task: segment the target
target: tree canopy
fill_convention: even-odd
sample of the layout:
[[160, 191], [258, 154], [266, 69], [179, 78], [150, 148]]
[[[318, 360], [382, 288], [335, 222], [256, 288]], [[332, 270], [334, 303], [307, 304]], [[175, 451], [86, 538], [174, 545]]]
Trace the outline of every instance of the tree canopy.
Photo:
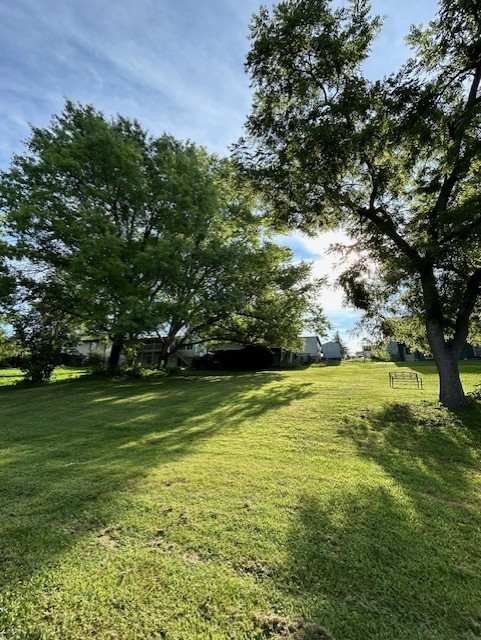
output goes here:
[[62, 316], [71, 317], [86, 331], [112, 340], [111, 365], [116, 367], [123, 344], [137, 336], [162, 329], [167, 333], [166, 350], [192, 338], [207, 339], [224, 333], [239, 334], [262, 341], [275, 337], [289, 342], [302, 328], [303, 316], [309, 311], [315, 284], [310, 282], [308, 265], [292, 265], [290, 252], [263, 239], [262, 218], [256, 211], [251, 191], [234, 183], [231, 162], [217, 157], [191, 142], [183, 143], [168, 135], [150, 137], [137, 122], [118, 116], [110, 121], [91, 106], [81, 106], [68, 101], [61, 115], [54, 116], [48, 129], [33, 128], [25, 154], [14, 156], [11, 168], [0, 176], [0, 204], [14, 252], [19, 296], [25, 308], [56, 308]]
[[472, 323], [479, 322], [479, 297], [481, 282], [481, 192], [479, 187], [481, 103], [481, 16], [477, 0], [441, 0], [437, 16], [426, 28], [412, 27], [407, 40], [414, 54], [400, 70], [381, 80], [366, 78], [363, 65], [382, 22], [371, 15], [368, 1], [352, 0], [335, 9], [329, 0], [284, 0], [271, 9], [263, 7], [254, 18], [251, 27], [252, 46], [246, 62], [255, 91], [253, 107], [246, 126], [248, 135], [237, 144], [236, 155], [242, 170], [263, 195], [277, 225], [316, 231], [341, 227], [350, 237], [350, 265], [341, 279], [350, 302], [369, 312], [386, 304], [397, 315], [420, 319], [440, 375], [440, 401], [451, 408], [465, 402], [457, 362]]

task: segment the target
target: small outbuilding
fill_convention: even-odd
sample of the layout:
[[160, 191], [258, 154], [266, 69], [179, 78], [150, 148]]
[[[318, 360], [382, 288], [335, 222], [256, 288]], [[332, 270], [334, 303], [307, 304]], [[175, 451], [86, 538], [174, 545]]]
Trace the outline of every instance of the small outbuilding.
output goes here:
[[324, 359], [331, 360], [341, 360], [341, 347], [338, 342], [330, 341], [322, 345], [322, 354]]

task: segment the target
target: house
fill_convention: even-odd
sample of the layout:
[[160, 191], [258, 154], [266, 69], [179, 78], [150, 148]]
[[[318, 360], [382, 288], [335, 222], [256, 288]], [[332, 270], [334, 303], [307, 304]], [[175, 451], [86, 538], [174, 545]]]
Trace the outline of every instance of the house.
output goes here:
[[394, 341], [389, 341], [386, 348], [391, 360], [396, 361], [401, 361], [410, 362], [421, 361], [426, 360], [426, 355], [419, 351], [420, 350], [413, 349], [407, 344]]
[[[282, 366], [315, 362], [319, 362], [322, 357], [322, 346], [318, 336], [302, 337], [303, 343], [303, 351], [297, 352], [279, 346], [259, 347], [233, 342], [218, 343], [210, 346], [208, 351], [213, 355], [212, 364], [217, 363], [220, 367], [238, 366], [245, 367], [248, 360], [255, 361], [262, 362], [264, 366]], [[178, 360], [168, 364], [174, 364], [190, 366], [194, 357], [201, 357], [208, 353], [205, 345], [185, 345], [174, 355]], [[156, 349], [162, 345], [155, 345], [155, 340], [145, 339], [141, 364], [150, 364], [149, 359], [152, 358], [152, 362], [159, 362], [155, 358]], [[255, 348], [265, 350], [261, 359], [260, 352], [256, 352]], [[237, 352], [236, 355], [230, 352]]]
[[[207, 351], [204, 345], [193, 343], [186, 343], [170, 357], [167, 363], [168, 366], [190, 366], [194, 357], [202, 357]], [[161, 338], [155, 337], [142, 338], [142, 350], [140, 356], [140, 364], [144, 366], [153, 365], [159, 365], [162, 354], [163, 343]]]
[[[418, 350], [410, 348], [410, 346], [404, 343], [392, 340], [387, 345], [387, 350], [390, 356], [393, 361], [412, 362], [419, 361], [423, 361], [427, 359], [432, 359], [432, 356], [423, 353]], [[479, 358], [481, 354], [481, 347], [467, 343], [463, 347], [459, 360], [467, 360]]]
[[302, 338], [304, 341], [303, 350], [297, 354], [299, 363], [319, 362], [322, 357], [322, 345], [320, 340], [318, 336], [307, 336]]
[[372, 348], [374, 348], [370, 345], [365, 345], [362, 345], [361, 351], [357, 351], [355, 354], [356, 357], [361, 358], [367, 359], [371, 358], [372, 352]]
[[290, 350], [278, 347], [270, 347], [259, 345], [245, 345], [238, 343], [231, 342], [229, 343], [219, 343], [211, 347], [209, 352], [201, 360], [196, 363], [197, 368], [208, 369], [243, 370], [259, 370], [272, 367], [289, 365], [297, 362], [297, 353]]
[[[93, 338], [84, 338], [74, 347], [66, 349], [61, 356], [61, 361], [63, 365], [76, 367], [97, 362], [106, 363], [110, 355], [111, 347], [112, 346]], [[124, 356], [121, 356], [121, 361], [125, 360]]]
[[[322, 357], [322, 344], [317, 336], [302, 337], [304, 343], [302, 352], [296, 352], [280, 347], [264, 347], [269, 355], [264, 357], [266, 366], [281, 366], [299, 363], [319, 362]], [[107, 363], [111, 350], [111, 345], [106, 345], [95, 339], [85, 338], [76, 347], [76, 364], [83, 364], [94, 357]], [[138, 339], [141, 346], [139, 357], [139, 363], [143, 366], [154, 366], [159, 364], [162, 356], [163, 346], [162, 337], [150, 337]], [[185, 366], [190, 367], [194, 358], [198, 358], [207, 354], [208, 350], [203, 344], [191, 343], [186, 343], [169, 358], [167, 366]], [[229, 352], [239, 352], [246, 349], [246, 345], [234, 342], [215, 344], [209, 348], [209, 353], [218, 354]], [[223, 360], [235, 362], [236, 356], [223, 356]], [[125, 360], [125, 356], [121, 356], [121, 362]], [[246, 354], [240, 357], [241, 361]]]
[[[318, 336], [302, 336], [304, 350], [297, 352], [279, 346], [273, 347], [256, 347], [252, 345], [248, 346], [238, 343], [232, 342], [213, 345], [210, 349], [214, 356], [217, 354], [219, 361], [225, 361], [226, 365], [230, 362], [235, 363], [236, 359], [240, 364], [249, 354], [253, 362], [257, 357], [253, 349], [266, 349], [270, 356], [264, 355], [264, 362], [265, 366], [283, 366], [295, 364], [303, 364], [320, 361], [322, 357], [322, 346]], [[237, 356], [230, 356], [228, 352], [242, 352]], [[249, 353], [246, 350], [252, 349]]]
[[75, 350], [76, 354], [81, 358], [83, 362], [97, 356], [103, 361], [107, 361], [110, 355], [111, 345], [101, 342], [97, 339], [89, 338], [84, 338], [76, 345]]
[[[260, 355], [255, 353], [255, 349], [264, 350], [263, 361], [266, 366], [282, 366], [292, 364], [298, 362], [298, 354], [291, 350], [280, 347], [269, 347], [254, 345], [248, 345], [232, 342], [226, 343], [218, 343], [210, 347], [210, 351], [215, 355], [217, 354], [224, 360], [233, 362], [237, 359], [243, 360], [245, 356], [254, 360]], [[235, 355], [229, 356], [229, 352], [237, 352], [238, 357]], [[239, 354], [243, 351], [243, 355]]]
[[[111, 351], [111, 344], [102, 342], [94, 338], [84, 338], [76, 346], [72, 354], [65, 354], [66, 364], [73, 366], [78, 366], [96, 360], [107, 364]], [[139, 344], [141, 347], [139, 359], [141, 365], [155, 365], [159, 364], [162, 352], [163, 343], [161, 338], [155, 337], [139, 338]], [[202, 345], [190, 343], [182, 346], [168, 361], [168, 366], [190, 366], [193, 357], [202, 355], [206, 353], [206, 348]], [[119, 360], [122, 365], [126, 360], [126, 356], [122, 353]]]
[[322, 345], [322, 353], [324, 358], [328, 360], [341, 360], [341, 347], [338, 342], [330, 341]]

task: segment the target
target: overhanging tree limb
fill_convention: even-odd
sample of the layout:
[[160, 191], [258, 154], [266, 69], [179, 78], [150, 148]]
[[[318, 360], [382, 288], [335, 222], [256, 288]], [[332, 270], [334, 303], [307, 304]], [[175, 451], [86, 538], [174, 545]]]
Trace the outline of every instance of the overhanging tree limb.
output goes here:
[[[252, 46], [246, 62], [255, 91], [252, 112], [247, 121], [247, 137], [237, 145], [236, 156], [244, 174], [272, 207], [274, 221], [309, 231], [343, 227], [380, 268], [374, 273], [378, 281], [367, 282], [370, 273], [353, 272], [345, 277], [346, 284], [366, 293], [356, 297], [363, 304], [377, 299], [393, 309], [402, 298], [415, 319], [423, 318], [425, 329], [439, 372], [441, 401], [452, 408], [465, 402], [455, 357], [479, 301], [478, 267], [481, 250], [481, 190], [478, 178], [481, 161], [481, 48], [481, 25], [470, 2], [462, 0], [440, 0], [440, 11], [427, 29], [413, 28], [408, 39], [416, 54], [399, 72], [373, 83], [362, 75], [362, 67], [380, 23], [369, 15], [369, 3], [361, 0], [335, 9], [329, 0], [282, 0], [271, 10], [264, 8], [253, 23]], [[375, 295], [367, 295], [369, 286]]]

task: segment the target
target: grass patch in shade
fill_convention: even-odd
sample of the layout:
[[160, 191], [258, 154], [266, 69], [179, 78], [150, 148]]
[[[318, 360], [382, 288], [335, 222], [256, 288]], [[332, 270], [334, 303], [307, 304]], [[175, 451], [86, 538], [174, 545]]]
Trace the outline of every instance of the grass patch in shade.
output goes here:
[[[424, 389], [390, 389], [387, 374], [396, 364], [349, 362], [339, 366], [240, 374], [201, 374], [135, 381], [61, 380], [42, 387], [2, 387], [0, 438], [0, 639], [5, 640], [245, 639], [290, 637], [295, 639], [470, 640], [481, 636], [481, 405], [474, 399], [461, 411], [450, 412], [436, 404], [438, 381], [432, 363], [404, 364], [424, 376]], [[461, 364], [464, 387], [470, 391], [480, 379], [481, 365], [468, 362]]]

